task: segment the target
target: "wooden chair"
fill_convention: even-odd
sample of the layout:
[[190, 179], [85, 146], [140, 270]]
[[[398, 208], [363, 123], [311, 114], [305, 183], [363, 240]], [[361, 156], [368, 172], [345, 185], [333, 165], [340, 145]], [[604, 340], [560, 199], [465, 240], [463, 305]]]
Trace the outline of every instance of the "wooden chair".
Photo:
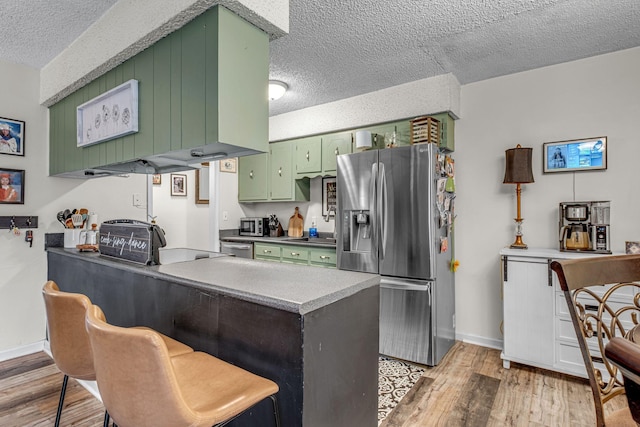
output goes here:
[[640, 345], [624, 338], [614, 337], [605, 345], [605, 354], [608, 360], [618, 368], [622, 374], [624, 381], [625, 392], [632, 417], [636, 424], [640, 425]]
[[[58, 368], [64, 375], [55, 422], [55, 427], [59, 426], [68, 381], [69, 377], [82, 380], [95, 381], [96, 377], [93, 360], [93, 354], [85, 324], [86, 310], [93, 305], [88, 297], [82, 294], [62, 292], [54, 281], [46, 281], [42, 291], [45, 304], [48, 334], [52, 356]], [[162, 335], [163, 340], [169, 348], [172, 356], [193, 352], [192, 348], [170, 338]], [[109, 414], [105, 411], [104, 426], [109, 424]]]
[[630, 332], [638, 323], [640, 309], [634, 296], [640, 291], [640, 285], [632, 282], [640, 281], [640, 255], [622, 255], [624, 256], [591, 257], [573, 260], [555, 261], [551, 263], [551, 269], [557, 273], [560, 285], [564, 294], [588, 376], [595, 406], [597, 426], [628, 426], [636, 426], [627, 407], [610, 414], [605, 418], [603, 405], [611, 399], [624, 393], [624, 385], [618, 373], [618, 368], [605, 357], [605, 346], [614, 337], [628, 338]]
[[86, 325], [93, 351], [98, 387], [105, 406], [119, 427], [139, 427], [144, 426], [165, 427], [199, 427], [222, 426], [266, 398], [272, 398], [276, 426], [280, 425], [276, 396], [278, 385], [267, 379], [260, 377], [205, 353], [195, 352], [170, 358], [166, 346], [157, 333], [151, 330], [138, 330], [114, 326], [105, 322], [101, 309], [97, 305], [87, 310]]

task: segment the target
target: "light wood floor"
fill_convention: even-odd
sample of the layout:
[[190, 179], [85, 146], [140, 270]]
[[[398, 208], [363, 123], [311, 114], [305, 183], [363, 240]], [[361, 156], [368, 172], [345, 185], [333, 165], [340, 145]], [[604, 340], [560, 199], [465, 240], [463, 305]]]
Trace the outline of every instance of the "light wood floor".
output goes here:
[[[438, 367], [428, 368], [416, 387], [400, 403], [383, 423], [383, 427], [450, 426], [594, 426], [594, 413], [590, 389], [586, 380], [515, 364], [509, 370], [503, 369], [499, 351], [469, 344], [458, 342]], [[0, 362], [0, 427], [49, 426], [53, 423], [63, 376], [44, 352]], [[61, 422], [61, 426], [102, 426], [104, 410], [102, 404], [74, 380], [70, 379]], [[623, 397], [608, 405], [608, 410], [614, 410], [627, 405]]]

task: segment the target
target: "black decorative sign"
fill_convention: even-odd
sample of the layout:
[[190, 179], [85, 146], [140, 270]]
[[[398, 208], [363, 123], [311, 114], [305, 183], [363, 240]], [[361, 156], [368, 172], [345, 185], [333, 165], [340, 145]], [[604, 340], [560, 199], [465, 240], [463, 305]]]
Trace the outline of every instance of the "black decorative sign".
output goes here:
[[146, 265], [157, 263], [154, 259], [153, 243], [152, 239], [153, 235], [151, 227], [141, 224], [111, 224], [103, 223], [100, 228], [99, 237], [99, 250], [102, 255], [114, 257]]

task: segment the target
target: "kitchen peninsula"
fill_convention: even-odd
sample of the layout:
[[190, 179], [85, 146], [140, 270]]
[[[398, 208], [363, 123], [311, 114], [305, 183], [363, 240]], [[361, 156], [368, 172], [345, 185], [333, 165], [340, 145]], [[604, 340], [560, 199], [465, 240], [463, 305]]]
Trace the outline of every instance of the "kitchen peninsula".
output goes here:
[[[193, 347], [275, 381], [279, 386], [278, 400], [283, 426], [373, 426], [377, 424], [378, 366], [379, 276], [368, 274], [273, 263], [222, 256], [158, 266], [144, 266], [71, 249], [48, 248], [48, 278], [57, 282], [63, 291], [83, 293], [103, 309], [109, 322], [119, 326], [143, 325], [153, 328]], [[263, 425], [271, 409], [269, 402], [263, 402], [232, 422], [230, 426]]]

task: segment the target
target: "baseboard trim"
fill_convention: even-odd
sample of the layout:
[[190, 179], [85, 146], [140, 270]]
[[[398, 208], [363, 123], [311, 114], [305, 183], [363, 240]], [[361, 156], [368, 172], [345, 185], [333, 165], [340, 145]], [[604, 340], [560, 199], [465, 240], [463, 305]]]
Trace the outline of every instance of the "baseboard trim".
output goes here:
[[499, 350], [503, 350], [503, 340], [492, 339], [484, 337], [474, 335], [460, 334], [456, 333], [456, 340], [462, 341], [468, 343]]
[[23, 356], [35, 353], [44, 350], [44, 344], [45, 340], [41, 341], [3, 351], [0, 351], [0, 362]]

